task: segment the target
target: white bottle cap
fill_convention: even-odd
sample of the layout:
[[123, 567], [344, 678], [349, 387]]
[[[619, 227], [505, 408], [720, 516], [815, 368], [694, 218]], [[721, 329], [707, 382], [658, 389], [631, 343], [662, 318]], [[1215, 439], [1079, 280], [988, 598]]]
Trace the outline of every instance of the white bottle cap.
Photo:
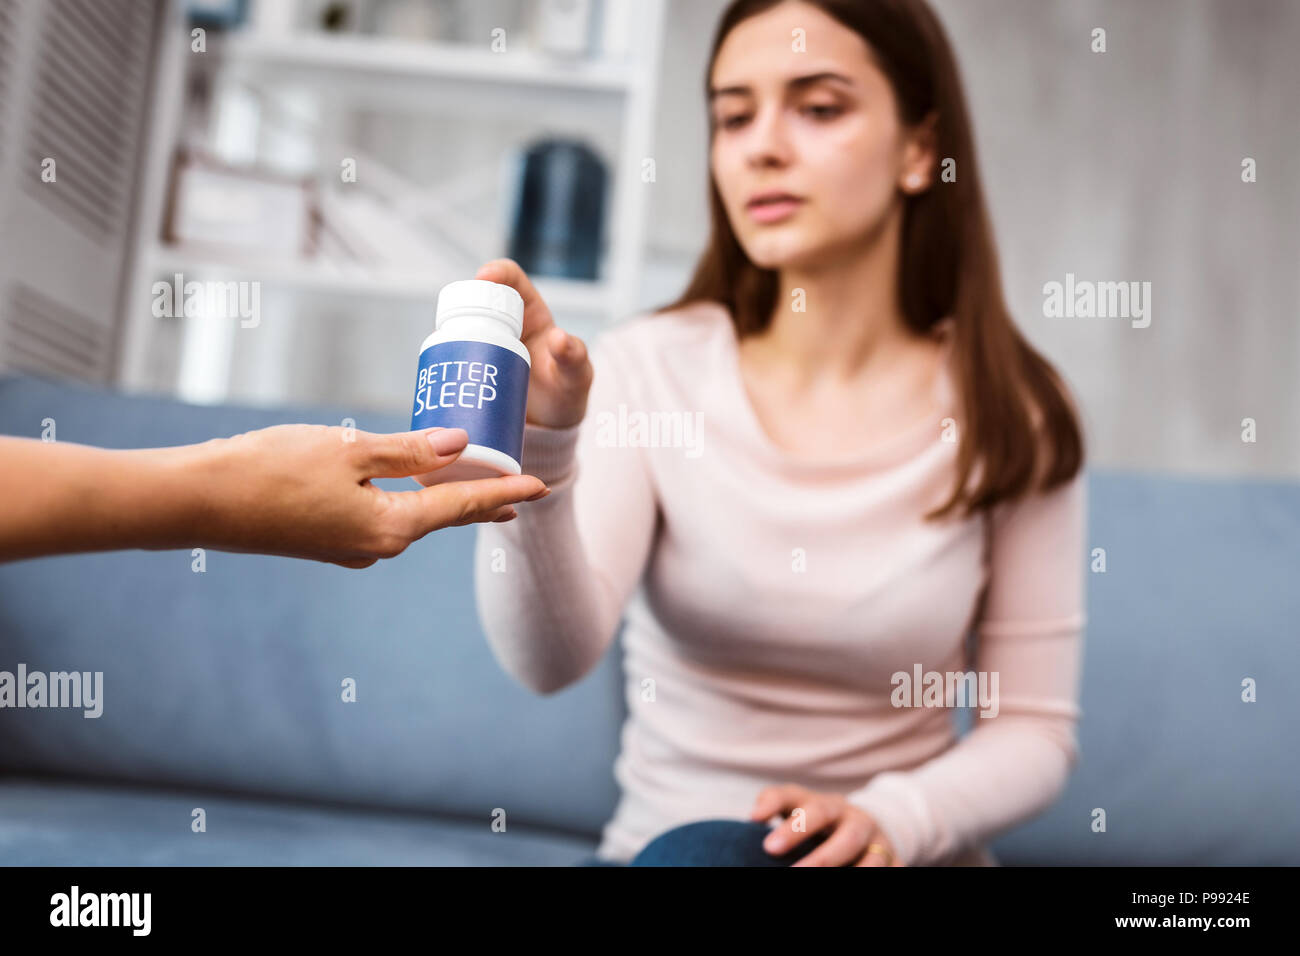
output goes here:
[[458, 315], [483, 315], [500, 319], [509, 326], [514, 336], [519, 337], [522, 333], [524, 305], [522, 298], [513, 287], [485, 280], [470, 279], [454, 281], [442, 287], [438, 297], [435, 330], [440, 329], [447, 320]]

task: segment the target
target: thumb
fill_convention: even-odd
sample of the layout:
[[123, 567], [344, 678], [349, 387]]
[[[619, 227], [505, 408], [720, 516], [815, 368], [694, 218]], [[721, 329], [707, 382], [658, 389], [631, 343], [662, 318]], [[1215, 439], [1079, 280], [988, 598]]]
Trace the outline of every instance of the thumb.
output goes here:
[[454, 461], [468, 445], [468, 434], [464, 429], [436, 427], [407, 432], [386, 434], [367, 433], [361, 453], [361, 465], [365, 477], [408, 477], [444, 467]]

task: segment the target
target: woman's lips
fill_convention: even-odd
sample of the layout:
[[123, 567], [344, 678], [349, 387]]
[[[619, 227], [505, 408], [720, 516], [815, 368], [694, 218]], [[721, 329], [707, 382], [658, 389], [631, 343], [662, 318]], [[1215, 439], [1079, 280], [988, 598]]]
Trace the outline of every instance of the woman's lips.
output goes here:
[[747, 209], [752, 219], [761, 223], [771, 223], [783, 220], [791, 216], [802, 204], [804, 200], [794, 197], [783, 197], [778, 199], [754, 202], [748, 205]]

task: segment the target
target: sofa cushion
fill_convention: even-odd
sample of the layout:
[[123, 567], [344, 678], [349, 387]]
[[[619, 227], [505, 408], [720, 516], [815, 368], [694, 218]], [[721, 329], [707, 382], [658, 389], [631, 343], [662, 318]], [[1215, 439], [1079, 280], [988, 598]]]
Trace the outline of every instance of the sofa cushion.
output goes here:
[[[467, 819], [407, 812], [357, 809], [236, 797], [200, 791], [173, 791], [14, 778], [0, 780], [0, 864], [15, 866], [374, 866], [559, 866], [578, 865], [595, 851], [594, 839], [510, 822], [502, 833], [493, 830], [488, 815]], [[195, 808], [203, 809], [204, 832], [192, 831]]]

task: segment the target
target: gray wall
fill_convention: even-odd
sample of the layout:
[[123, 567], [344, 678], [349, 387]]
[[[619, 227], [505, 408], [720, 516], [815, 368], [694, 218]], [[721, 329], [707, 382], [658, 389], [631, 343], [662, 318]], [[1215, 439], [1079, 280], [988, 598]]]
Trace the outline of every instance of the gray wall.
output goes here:
[[[999, 241], [1006, 294], [1021, 329], [1067, 377], [1083, 408], [1093, 465], [1224, 475], [1300, 476], [1300, 182], [1296, 178], [1300, 140], [1294, 105], [1300, 92], [1300, 3], [1271, 0], [932, 0], [958, 53], [977, 132], [979, 158]], [[721, 0], [672, 0], [656, 151], [658, 171], [650, 239], [664, 261], [648, 275], [642, 299], [655, 305], [677, 292], [708, 231], [703, 196], [706, 155], [700, 80]], [[1151, 326], [1137, 329], [1124, 319], [1044, 318], [1042, 286], [1069, 273], [1081, 280], [1152, 282]], [[1249, 155], [1258, 163], [1258, 183], [1241, 182], [1241, 160]], [[1090, 51], [1092, 28], [1106, 28], [1108, 52]], [[1241, 419], [1257, 420], [1257, 443], [1241, 442]]]

